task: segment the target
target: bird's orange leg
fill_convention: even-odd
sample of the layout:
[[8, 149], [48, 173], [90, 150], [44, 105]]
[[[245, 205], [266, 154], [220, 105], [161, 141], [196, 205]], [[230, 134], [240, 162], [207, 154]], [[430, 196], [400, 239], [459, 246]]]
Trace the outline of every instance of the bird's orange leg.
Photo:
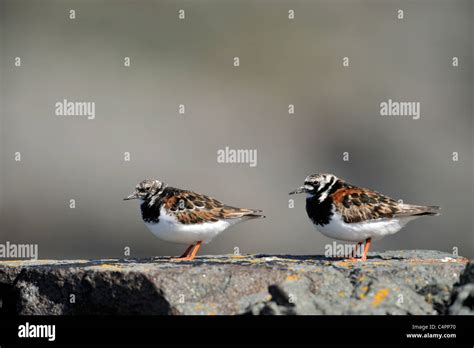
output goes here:
[[189, 258], [189, 260], [193, 260], [198, 251], [200, 247], [202, 242], [200, 241], [198, 241], [191, 252]]
[[188, 248], [182, 256], [178, 258], [174, 258], [171, 260], [180, 261], [189, 261], [193, 260], [202, 242], [200, 241], [199, 241], [194, 245], [192, 245], [188, 247]]
[[367, 256], [371, 243], [371, 238], [369, 238], [366, 240], [365, 249], [364, 247], [364, 252], [361, 258], [361, 261], [365, 261], [367, 260]]
[[175, 259], [179, 259], [188, 257], [190, 252], [194, 246], [194, 244], [191, 244], [179, 258], [175, 258]]

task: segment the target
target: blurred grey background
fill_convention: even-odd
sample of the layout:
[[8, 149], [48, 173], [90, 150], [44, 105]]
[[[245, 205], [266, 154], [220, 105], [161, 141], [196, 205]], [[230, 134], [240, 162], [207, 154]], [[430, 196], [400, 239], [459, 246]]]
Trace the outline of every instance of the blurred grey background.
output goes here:
[[[205, 193], [232, 205], [263, 209], [268, 219], [243, 223], [232, 227], [202, 249], [200, 253], [231, 253], [236, 246], [243, 253], [320, 254], [331, 240], [316, 232], [306, 216], [304, 196], [296, 197], [294, 209], [288, 208], [288, 192], [302, 184], [306, 175], [317, 172], [331, 172], [355, 184], [372, 188], [409, 203], [441, 205], [442, 216], [416, 220], [397, 234], [374, 244], [373, 249], [437, 249], [451, 252], [455, 246], [463, 256], [474, 257], [473, 211], [473, 126], [472, 91], [473, 4], [470, 0], [364, 1], [58, 1], [0, 1], [1, 77], [1, 208], [0, 243], [39, 243], [39, 258], [121, 257], [127, 245], [133, 257], [180, 254], [186, 246], [166, 243], [155, 238], [142, 223], [137, 202], [121, 201], [142, 178], [158, 178], [172, 185]], [[421, 119], [379, 116], [379, 104], [389, 99], [421, 102]], [[96, 102], [96, 119], [56, 116], [54, 104], [63, 100]], [[226, 148], [258, 150], [258, 164], [254, 169], [244, 164], [218, 164], [216, 150]], [[178, 20], [178, 9], [185, 9], [186, 20]], [[123, 57], [131, 57], [131, 67], [123, 67]], [[459, 67], [451, 67], [452, 56], [459, 57]], [[178, 104], [185, 104], [186, 115], [178, 114]], [[397, 9], [404, 9], [404, 20], [397, 20]], [[295, 115], [288, 115], [288, 104], [295, 104]], [[342, 58], [350, 57], [350, 67], [342, 67]], [[14, 67], [15, 56], [22, 58], [22, 67]], [[76, 10], [76, 20], [69, 20], [69, 9]], [[123, 161], [124, 152], [131, 152], [131, 162]], [[21, 152], [22, 162], [13, 161], [16, 151]], [[69, 209], [69, 199], [76, 199], [76, 209]], [[295, 20], [288, 20], [289, 9], [295, 10]], [[240, 57], [240, 67], [233, 67], [234, 56]], [[452, 161], [452, 152], [459, 152], [459, 162]], [[349, 152], [350, 161], [343, 162], [343, 152]]]

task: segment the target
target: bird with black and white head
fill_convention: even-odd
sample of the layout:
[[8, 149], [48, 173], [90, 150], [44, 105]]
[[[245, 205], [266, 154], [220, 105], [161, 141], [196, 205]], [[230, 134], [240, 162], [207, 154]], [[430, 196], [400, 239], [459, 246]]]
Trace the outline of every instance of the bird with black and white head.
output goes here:
[[396, 233], [400, 230], [410, 221], [423, 216], [439, 215], [440, 207], [407, 204], [397, 201], [387, 196], [367, 188], [358, 187], [348, 183], [332, 174], [314, 174], [306, 177], [304, 185], [289, 194], [306, 193], [306, 210], [308, 216], [316, 228], [325, 236], [339, 240], [358, 243], [356, 248], [365, 241], [365, 245], [361, 260], [366, 260], [372, 240], [377, 240]]
[[185, 252], [176, 260], [193, 260], [202, 243], [207, 244], [229, 227], [237, 223], [251, 219], [264, 218], [260, 210], [240, 208], [227, 205], [211, 197], [191, 191], [172, 187], [158, 180], [147, 179], [140, 182], [136, 187], [133, 193], [124, 199], [127, 200], [138, 199], [143, 221], [150, 231], [157, 237], [164, 241], [189, 245]]

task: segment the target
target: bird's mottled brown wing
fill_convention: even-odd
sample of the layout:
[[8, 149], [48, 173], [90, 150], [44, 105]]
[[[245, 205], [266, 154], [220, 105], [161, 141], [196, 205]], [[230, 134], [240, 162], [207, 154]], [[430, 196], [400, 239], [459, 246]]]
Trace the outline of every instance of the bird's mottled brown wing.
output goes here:
[[363, 188], [359, 188], [345, 183], [343, 186], [331, 194], [336, 210], [340, 213], [345, 223], [353, 223], [379, 219], [389, 219], [397, 217], [402, 217], [428, 215], [438, 215], [439, 207], [431, 206], [421, 206], [405, 204], [399, 202], [378, 192]]
[[345, 185], [341, 188], [340, 188], [331, 195], [333, 201], [337, 212], [341, 214], [345, 223], [352, 223], [378, 219], [385, 218], [392, 218], [402, 213], [401, 205], [393, 199], [377, 192], [362, 188], [355, 187], [350, 185]]
[[215, 222], [221, 219], [254, 218], [261, 217], [261, 211], [249, 209], [239, 208], [228, 206], [217, 200], [208, 196], [190, 191], [180, 191], [174, 193], [166, 198], [163, 203], [165, 209], [176, 217], [178, 221], [184, 224], [196, 224], [208, 222]]

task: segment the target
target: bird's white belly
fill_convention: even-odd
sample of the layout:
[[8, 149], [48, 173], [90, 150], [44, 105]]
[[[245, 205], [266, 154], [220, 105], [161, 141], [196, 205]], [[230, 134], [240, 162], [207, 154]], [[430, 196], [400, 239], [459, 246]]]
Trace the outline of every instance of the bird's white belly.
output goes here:
[[234, 223], [239, 221], [220, 220], [216, 222], [211, 222], [196, 224], [181, 224], [172, 216], [166, 214], [166, 212], [162, 209], [160, 214], [159, 223], [149, 223], [145, 222], [145, 224], [152, 233], [158, 238], [168, 242], [187, 244], [192, 244], [198, 241], [202, 241], [204, 243], [208, 243], [219, 234]]
[[344, 241], [361, 242], [369, 238], [376, 240], [380, 239], [388, 235], [396, 234], [405, 224], [414, 218], [414, 217], [388, 219], [382, 219], [365, 222], [353, 223], [345, 223], [340, 216], [336, 214], [334, 214], [329, 224], [322, 226], [316, 225], [316, 228], [324, 235], [328, 237]]

